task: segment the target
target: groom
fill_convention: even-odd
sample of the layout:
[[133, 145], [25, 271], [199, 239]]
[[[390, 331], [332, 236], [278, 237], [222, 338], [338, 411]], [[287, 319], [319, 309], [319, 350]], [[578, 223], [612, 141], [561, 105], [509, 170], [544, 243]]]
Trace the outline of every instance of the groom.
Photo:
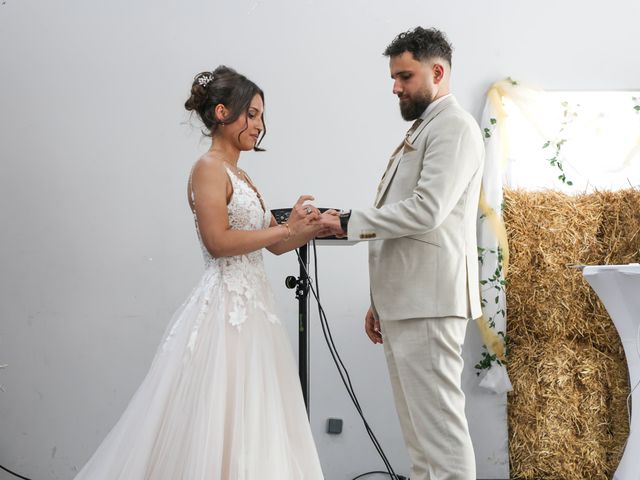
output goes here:
[[413, 124], [391, 158], [377, 190], [374, 208], [321, 216], [326, 228], [338, 235], [347, 235], [349, 240], [378, 240], [369, 244], [369, 260], [371, 304], [365, 318], [365, 331], [373, 343], [383, 343], [397, 410], [404, 438], [412, 463], [411, 480], [475, 480], [475, 459], [465, 414], [465, 398], [461, 386], [463, 363], [461, 351], [468, 319], [480, 317], [476, 225], [477, 212], [484, 159], [484, 146], [479, 127], [471, 115], [461, 108], [449, 90], [452, 49], [443, 32], [418, 27], [396, 37], [383, 53], [389, 57], [393, 91], [398, 97], [402, 117]]

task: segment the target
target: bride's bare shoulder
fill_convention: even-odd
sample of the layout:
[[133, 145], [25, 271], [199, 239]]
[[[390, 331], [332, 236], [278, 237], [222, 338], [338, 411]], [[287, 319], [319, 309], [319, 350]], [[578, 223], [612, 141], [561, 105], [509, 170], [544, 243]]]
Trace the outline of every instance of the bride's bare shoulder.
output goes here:
[[222, 160], [218, 159], [207, 153], [201, 156], [195, 163], [192, 170], [188, 189], [190, 198], [198, 197], [203, 200], [219, 197], [221, 201], [228, 203], [233, 192], [233, 188], [226, 169], [225, 164]]
[[205, 153], [196, 161], [193, 167], [193, 176], [194, 180], [197, 178], [217, 179], [219, 180], [226, 179], [227, 175], [224, 162], [208, 153]]

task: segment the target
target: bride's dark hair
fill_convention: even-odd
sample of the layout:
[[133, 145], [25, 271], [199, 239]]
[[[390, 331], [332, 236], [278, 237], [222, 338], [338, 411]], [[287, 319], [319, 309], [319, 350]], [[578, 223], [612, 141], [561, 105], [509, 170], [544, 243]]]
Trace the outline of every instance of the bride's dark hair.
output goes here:
[[[231, 68], [221, 65], [211, 72], [200, 72], [195, 77], [191, 89], [191, 94], [185, 103], [186, 110], [196, 112], [206, 128], [203, 134], [212, 137], [215, 133], [219, 125], [232, 123], [239, 118], [241, 114], [247, 112], [251, 101], [256, 94], [260, 95], [264, 104], [264, 93], [256, 84]], [[217, 119], [214, 110], [218, 104], [222, 104], [228, 109], [229, 113], [222, 121]], [[264, 131], [262, 135], [254, 148], [257, 151], [263, 151], [259, 146], [266, 133], [266, 125], [263, 118]], [[248, 128], [247, 124], [240, 133]]]

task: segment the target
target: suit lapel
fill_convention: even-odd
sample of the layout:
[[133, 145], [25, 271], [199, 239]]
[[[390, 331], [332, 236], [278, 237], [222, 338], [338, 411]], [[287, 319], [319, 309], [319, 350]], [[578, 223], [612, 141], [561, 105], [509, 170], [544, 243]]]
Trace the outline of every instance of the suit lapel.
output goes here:
[[375, 201], [375, 206], [378, 207], [381, 200], [388, 187], [391, 180], [394, 175], [397, 168], [398, 164], [404, 153], [404, 148], [398, 148], [394, 158], [387, 172], [386, 173], [378, 190]]
[[424, 131], [428, 124], [440, 113], [450, 106], [457, 103], [453, 95], [441, 101], [433, 110], [432, 110], [418, 127], [404, 142], [403, 148], [399, 148], [391, 165], [377, 193], [374, 206], [378, 207], [392, 180], [399, 164], [404, 154], [416, 150], [415, 143]]
[[413, 145], [418, 138], [429, 123], [438, 115], [443, 111], [450, 106], [457, 104], [456, 98], [452, 95], [439, 102], [429, 113], [425, 119], [413, 133], [413, 134], [408, 137], [407, 143]]

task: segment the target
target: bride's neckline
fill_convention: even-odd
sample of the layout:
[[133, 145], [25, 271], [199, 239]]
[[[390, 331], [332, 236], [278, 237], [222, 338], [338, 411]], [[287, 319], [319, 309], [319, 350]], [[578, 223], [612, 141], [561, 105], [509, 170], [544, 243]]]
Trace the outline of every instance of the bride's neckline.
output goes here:
[[223, 162], [227, 170], [233, 174], [238, 180], [242, 182], [253, 191], [257, 198], [264, 213], [266, 214], [266, 208], [262, 197], [260, 193], [248, 176], [243, 170], [236, 167], [237, 173], [228, 162]]
[[242, 176], [246, 176], [246, 172], [240, 168], [226, 161], [222, 160], [222, 163], [229, 169], [238, 177]]

